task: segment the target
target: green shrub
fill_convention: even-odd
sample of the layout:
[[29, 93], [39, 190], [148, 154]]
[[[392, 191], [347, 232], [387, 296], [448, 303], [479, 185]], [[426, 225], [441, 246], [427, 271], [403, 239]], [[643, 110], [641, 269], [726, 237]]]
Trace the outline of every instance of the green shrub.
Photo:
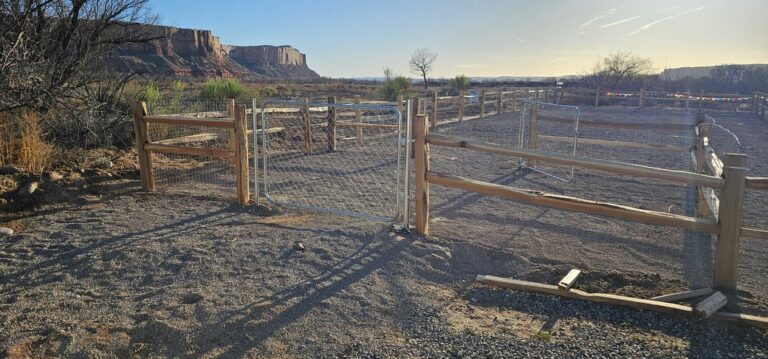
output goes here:
[[237, 79], [219, 79], [213, 80], [214, 79], [206, 81], [200, 93], [200, 98], [206, 101], [222, 101], [229, 98], [238, 98], [246, 94], [246, 89]]
[[160, 100], [162, 96], [159, 88], [154, 81], [149, 81], [144, 89], [144, 98], [146, 102], [149, 109], [155, 109]]
[[394, 76], [392, 70], [386, 67], [384, 70], [385, 77], [381, 92], [383, 98], [387, 101], [396, 101], [398, 96], [401, 95], [405, 98], [409, 98], [411, 94], [410, 90], [411, 82], [409, 78], [402, 76]]
[[460, 90], [467, 88], [470, 84], [470, 79], [466, 76], [462, 74], [458, 75], [451, 79], [449, 79], [449, 84], [453, 89]]

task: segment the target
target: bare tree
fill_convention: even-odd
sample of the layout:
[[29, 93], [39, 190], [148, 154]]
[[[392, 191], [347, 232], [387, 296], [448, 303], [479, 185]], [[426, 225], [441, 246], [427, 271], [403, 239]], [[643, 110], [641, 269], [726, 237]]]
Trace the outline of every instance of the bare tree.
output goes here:
[[[147, 0], [0, 0], [0, 112], [28, 110], [44, 113], [53, 110], [57, 111], [57, 119], [70, 113], [76, 116], [90, 113], [94, 116], [100, 116], [111, 109], [132, 74], [117, 74], [109, 68], [120, 46], [131, 43], [146, 42], [158, 38], [157, 34], [148, 34], [146, 27], [141, 25], [154, 20], [148, 11]], [[51, 137], [68, 138], [74, 133], [53, 133]], [[81, 121], [79, 130], [83, 135], [94, 130], [89, 128], [83, 128]], [[119, 121], [113, 115], [112, 125]], [[74, 130], [61, 127], [62, 132]]]
[[591, 87], [612, 88], [637, 80], [641, 76], [646, 75], [652, 70], [653, 65], [650, 59], [637, 56], [629, 52], [618, 51], [605, 57], [600, 58], [582, 75], [582, 79]]
[[425, 89], [428, 89], [428, 84], [427, 75], [433, 68], [433, 66], [437, 58], [437, 53], [432, 52], [427, 49], [422, 48], [417, 50], [412, 56], [409, 63], [412, 71], [422, 77], [424, 81], [424, 85]]

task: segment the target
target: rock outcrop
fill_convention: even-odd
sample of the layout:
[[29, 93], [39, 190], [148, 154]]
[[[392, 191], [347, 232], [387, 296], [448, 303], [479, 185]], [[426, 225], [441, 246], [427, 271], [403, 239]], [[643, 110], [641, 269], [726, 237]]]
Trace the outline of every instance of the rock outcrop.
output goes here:
[[215, 77], [305, 79], [319, 78], [318, 74], [309, 68], [306, 63], [306, 56], [290, 46], [237, 46], [223, 45], [220, 39], [207, 30], [183, 29], [173, 27], [138, 25], [145, 36], [157, 39], [146, 43], [121, 45], [115, 52], [113, 69], [119, 72], [135, 72], [147, 75], [168, 76]]

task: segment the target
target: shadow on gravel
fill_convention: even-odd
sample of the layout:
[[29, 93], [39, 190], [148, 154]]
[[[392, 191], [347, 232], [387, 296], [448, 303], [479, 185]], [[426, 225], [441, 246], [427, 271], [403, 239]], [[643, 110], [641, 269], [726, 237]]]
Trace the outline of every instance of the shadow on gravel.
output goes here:
[[212, 226], [227, 219], [223, 214], [232, 213], [239, 213], [243, 211], [242, 207], [234, 203], [229, 206], [218, 210], [169, 223], [165, 225], [141, 231], [133, 232], [108, 238], [104, 240], [89, 244], [81, 248], [58, 252], [51, 258], [42, 261], [25, 269], [0, 276], [0, 281], [9, 284], [6, 288], [7, 294], [15, 294], [30, 288], [54, 282], [60, 280], [62, 275], [66, 273], [72, 273], [87, 274], [96, 255], [101, 256], [107, 256], [122, 249], [148, 241], [161, 241], [184, 235], [184, 234], [198, 230], [202, 225]]
[[[335, 296], [349, 287], [362, 280], [378, 269], [399, 258], [401, 253], [412, 245], [416, 239], [410, 236], [392, 238], [386, 235], [387, 227], [372, 235], [374, 239], [366, 242], [355, 252], [339, 261], [333, 268], [311, 279], [292, 286], [266, 297], [261, 298], [218, 319], [205, 323], [206, 327], [215, 328], [219, 332], [228, 333], [233, 336], [226, 344], [233, 344], [217, 354], [223, 357], [242, 357], [255, 348], [262, 347], [266, 340], [274, 337], [282, 329], [299, 320], [321, 304], [325, 300]], [[211, 336], [204, 330], [193, 342], [206, 343]], [[204, 353], [218, 348], [214, 344], [214, 348], [204, 348]]]

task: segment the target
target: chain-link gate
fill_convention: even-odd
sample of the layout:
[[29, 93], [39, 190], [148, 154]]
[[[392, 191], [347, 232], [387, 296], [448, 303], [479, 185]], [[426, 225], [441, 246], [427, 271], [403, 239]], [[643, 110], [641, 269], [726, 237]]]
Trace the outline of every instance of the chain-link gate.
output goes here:
[[[578, 136], [579, 108], [574, 106], [566, 106], [525, 100], [523, 101], [518, 134], [518, 147], [524, 149], [531, 149], [570, 155], [575, 155]], [[546, 162], [520, 159], [518, 165], [566, 182], [573, 180], [574, 166], [570, 167]]]
[[404, 200], [404, 180], [406, 156], [405, 126], [400, 113], [395, 107], [378, 105], [323, 103], [296, 101], [269, 101], [263, 105], [257, 132], [261, 134], [262, 149], [264, 154], [263, 175], [265, 198], [272, 203], [378, 220], [394, 220], [401, 216]]

